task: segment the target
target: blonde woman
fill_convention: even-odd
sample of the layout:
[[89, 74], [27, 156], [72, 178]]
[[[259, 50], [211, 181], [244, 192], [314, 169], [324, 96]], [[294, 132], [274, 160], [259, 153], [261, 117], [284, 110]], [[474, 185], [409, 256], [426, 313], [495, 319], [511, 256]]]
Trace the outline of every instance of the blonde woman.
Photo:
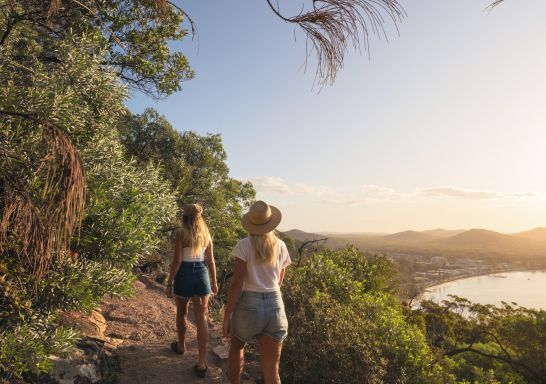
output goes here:
[[242, 216], [242, 224], [249, 235], [238, 242], [231, 254], [235, 261], [234, 272], [228, 296], [224, 318], [223, 335], [231, 338], [228, 363], [228, 374], [231, 384], [239, 384], [244, 361], [244, 351], [245, 343], [257, 338], [260, 346], [262, 368], [265, 384], [280, 384], [279, 365], [283, 341], [287, 335], [288, 325], [280, 289], [283, 281], [285, 268], [292, 263], [285, 243], [276, 237], [274, 230], [281, 221], [281, 211], [259, 200], [251, 206], [248, 213]]
[[166, 293], [168, 297], [172, 297], [174, 292], [177, 309], [176, 323], [178, 334], [178, 341], [172, 342], [171, 347], [175, 353], [182, 354], [186, 351], [185, 340], [187, 325], [188, 304], [191, 299], [193, 303], [196, 324], [199, 355], [199, 362], [193, 367], [198, 377], [205, 377], [207, 370], [206, 357], [207, 345], [209, 337], [207, 320], [209, 295], [218, 291], [216, 279], [216, 269], [214, 257], [212, 240], [207, 226], [202, 216], [203, 208], [196, 204], [188, 204], [183, 207], [182, 225], [176, 236], [174, 254], [167, 283]]

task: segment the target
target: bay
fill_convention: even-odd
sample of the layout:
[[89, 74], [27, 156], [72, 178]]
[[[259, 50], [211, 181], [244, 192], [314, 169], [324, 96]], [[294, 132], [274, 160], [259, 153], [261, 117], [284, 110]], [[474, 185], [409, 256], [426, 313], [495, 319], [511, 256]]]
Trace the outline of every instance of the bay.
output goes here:
[[455, 295], [469, 299], [471, 301], [483, 304], [489, 304], [500, 305], [502, 301], [509, 303], [513, 302], [524, 307], [546, 310], [546, 271], [524, 271], [520, 272], [505, 272], [465, 278], [444, 283], [427, 288], [421, 299], [426, 299], [431, 300], [437, 303], [449, 298], [448, 295]]

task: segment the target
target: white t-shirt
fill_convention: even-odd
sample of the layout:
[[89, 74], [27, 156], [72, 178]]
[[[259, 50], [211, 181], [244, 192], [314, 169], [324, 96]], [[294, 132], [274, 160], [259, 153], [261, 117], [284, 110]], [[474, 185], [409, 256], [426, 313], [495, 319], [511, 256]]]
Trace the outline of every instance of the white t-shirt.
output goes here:
[[243, 283], [243, 291], [262, 292], [271, 292], [280, 290], [279, 281], [281, 270], [285, 268], [291, 264], [290, 256], [285, 243], [278, 238], [278, 256], [275, 265], [271, 266], [266, 263], [260, 263], [255, 260], [253, 248], [249, 236], [238, 242], [231, 253], [231, 257], [240, 259], [246, 262], [246, 270]]

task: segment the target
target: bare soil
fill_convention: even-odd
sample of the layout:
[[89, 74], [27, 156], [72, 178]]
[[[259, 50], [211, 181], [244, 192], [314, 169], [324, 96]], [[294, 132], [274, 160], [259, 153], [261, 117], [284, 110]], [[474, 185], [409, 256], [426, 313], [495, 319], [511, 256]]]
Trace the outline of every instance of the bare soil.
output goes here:
[[101, 306], [101, 311], [106, 321], [106, 328], [105, 335], [111, 338], [123, 340], [116, 352], [120, 362], [121, 373], [119, 377], [121, 384], [172, 384], [190, 383], [194, 382], [206, 384], [219, 383], [227, 383], [220, 359], [212, 352], [212, 348], [222, 344], [217, 327], [211, 323], [211, 339], [207, 361], [208, 371], [206, 378], [198, 378], [195, 374], [193, 368], [198, 359], [197, 350], [196, 331], [193, 321], [193, 310], [190, 303], [190, 319], [186, 336], [186, 352], [182, 355], [175, 354], [170, 348], [170, 342], [177, 340], [175, 320], [176, 308], [174, 300], [166, 297], [164, 291], [164, 287], [150, 280], [144, 276], [140, 276], [138, 281], [134, 285], [136, 293], [135, 298], [128, 300], [110, 299], [104, 300]]

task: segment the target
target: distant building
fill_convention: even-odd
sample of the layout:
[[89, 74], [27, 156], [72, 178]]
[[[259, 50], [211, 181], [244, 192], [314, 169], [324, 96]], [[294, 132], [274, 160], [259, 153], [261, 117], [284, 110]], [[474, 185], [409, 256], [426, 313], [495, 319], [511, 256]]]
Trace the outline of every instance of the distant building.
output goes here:
[[431, 258], [430, 263], [436, 268], [442, 268], [446, 267], [449, 263], [446, 257], [442, 256], [436, 256]]

